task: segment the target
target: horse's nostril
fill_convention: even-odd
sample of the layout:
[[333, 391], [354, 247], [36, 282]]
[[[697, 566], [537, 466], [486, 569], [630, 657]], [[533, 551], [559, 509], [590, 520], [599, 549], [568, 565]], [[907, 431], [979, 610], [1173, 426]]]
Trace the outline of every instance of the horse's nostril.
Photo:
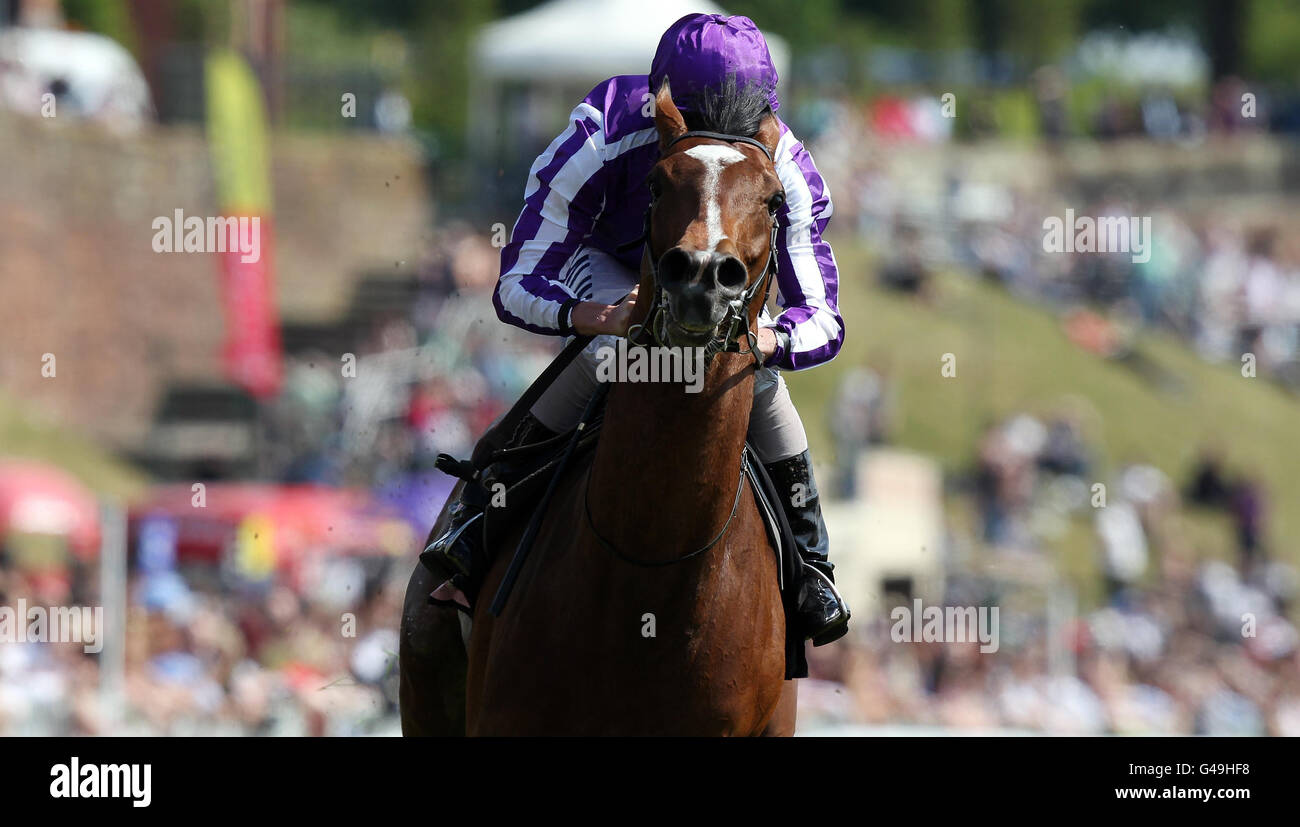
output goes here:
[[716, 267], [717, 281], [719, 286], [726, 290], [739, 291], [743, 289], [748, 281], [748, 272], [744, 264], [737, 257], [727, 255], [721, 258]]
[[672, 248], [662, 256], [658, 265], [658, 275], [660, 283], [663, 287], [669, 287], [683, 283], [688, 279], [693, 269], [693, 263], [689, 253], [680, 248]]

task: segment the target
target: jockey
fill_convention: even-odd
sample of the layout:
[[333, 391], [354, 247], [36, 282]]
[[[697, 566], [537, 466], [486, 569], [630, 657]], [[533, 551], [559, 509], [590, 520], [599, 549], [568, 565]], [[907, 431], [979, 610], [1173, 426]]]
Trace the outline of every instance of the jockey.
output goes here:
[[[764, 37], [750, 18], [694, 13], [675, 22], [661, 38], [648, 75], [615, 76], [599, 84], [573, 112], [569, 125], [533, 163], [525, 192], [525, 204], [503, 253], [493, 302], [501, 321], [544, 335], [594, 335], [599, 337], [563, 371], [517, 428], [511, 444], [530, 444], [573, 428], [597, 386], [595, 353], [605, 336], [625, 336], [636, 300], [629, 292], [638, 283], [642, 246], [631, 249], [624, 243], [639, 236], [651, 197], [646, 178], [660, 156], [650, 101], [666, 78], [689, 129], [717, 128], [700, 120], [699, 97], [731, 83], [764, 96], [772, 113], [778, 111], [777, 76]], [[849, 610], [834, 586], [827, 539], [804, 428], [780, 372], [811, 368], [831, 360], [840, 349], [845, 329], [837, 306], [838, 278], [836, 262], [823, 233], [832, 213], [830, 193], [806, 149], [782, 122], [774, 167], [786, 193], [778, 214], [779, 250], [776, 283], [782, 312], [774, 318], [764, 309], [757, 338], [764, 365], [756, 374], [748, 438], [777, 487], [803, 562], [796, 619], [805, 636], [819, 646], [839, 638], [847, 629]], [[463, 500], [452, 507], [450, 528], [428, 549], [467, 577], [483, 532], [465, 529], [483, 509]], [[498, 482], [509, 472], [493, 466]]]

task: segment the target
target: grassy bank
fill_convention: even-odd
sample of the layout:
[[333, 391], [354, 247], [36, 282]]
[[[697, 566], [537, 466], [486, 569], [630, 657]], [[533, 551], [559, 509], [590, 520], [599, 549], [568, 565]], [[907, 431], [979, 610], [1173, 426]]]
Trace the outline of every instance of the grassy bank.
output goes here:
[[[815, 457], [833, 457], [826, 416], [840, 378], [852, 367], [864, 364], [887, 374], [897, 395], [895, 439], [899, 446], [932, 455], [949, 475], [969, 472], [982, 431], [989, 424], [1021, 410], [1040, 415], [1068, 409], [1080, 417], [1097, 460], [1096, 481], [1109, 482], [1111, 472], [1124, 463], [1143, 461], [1159, 467], [1181, 487], [1203, 445], [1221, 445], [1231, 473], [1248, 473], [1265, 483], [1269, 504], [1270, 549], [1279, 556], [1300, 563], [1300, 548], [1292, 541], [1300, 535], [1300, 467], [1300, 401], [1264, 378], [1244, 378], [1235, 365], [1208, 365], [1182, 342], [1163, 334], [1142, 334], [1133, 360], [1116, 364], [1084, 351], [1069, 341], [1056, 314], [1016, 299], [998, 287], [963, 274], [941, 273], [931, 302], [885, 291], [874, 282], [871, 254], [861, 246], [842, 239], [835, 246], [842, 277], [841, 307], [848, 327], [842, 354], [828, 366], [789, 377], [792, 393], [808, 427]], [[1191, 511], [1182, 518], [1195, 553], [1226, 556], [1233, 546], [1225, 519]], [[1092, 533], [1085, 522], [1070, 526], [1059, 540], [1067, 568], [1081, 579], [1092, 579]], [[941, 376], [941, 359], [949, 353], [955, 357], [956, 377]], [[953, 519], [969, 519], [959, 511]]]

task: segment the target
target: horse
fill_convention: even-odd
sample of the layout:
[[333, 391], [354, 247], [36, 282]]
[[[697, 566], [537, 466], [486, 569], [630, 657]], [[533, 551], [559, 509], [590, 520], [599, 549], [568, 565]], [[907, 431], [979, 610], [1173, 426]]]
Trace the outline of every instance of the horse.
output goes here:
[[[777, 562], [741, 464], [758, 361], [755, 331], [775, 253], [775, 196], [781, 189], [772, 161], [781, 132], [770, 111], [752, 138], [689, 131], [666, 82], [654, 97], [660, 159], [651, 174], [652, 195], [638, 293], [631, 334], [656, 330], [673, 347], [716, 343], [738, 327], [747, 335], [709, 358], [698, 394], [672, 382], [623, 382], [610, 384], [599, 444], [564, 470], [501, 616], [488, 611], [523, 529], [514, 530], [502, 541], [479, 595], [466, 648], [458, 610], [428, 603], [438, 578], [417, 563], [405, 599], [399, 655], [401, 724], [406, 735], [792, 735], [795, 726], [796, 682], [785, 679], [785, 624]], [[438, 536], [447, 517], [444, 510], [429, 538]]]

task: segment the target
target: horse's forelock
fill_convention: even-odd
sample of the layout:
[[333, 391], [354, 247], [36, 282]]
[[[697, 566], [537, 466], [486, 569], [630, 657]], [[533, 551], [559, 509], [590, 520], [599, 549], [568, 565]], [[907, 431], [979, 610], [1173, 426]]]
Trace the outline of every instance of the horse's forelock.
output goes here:
[[703, 89], [687, 98], [682, 107], [684, 119], [689, 129], [710, 131], [753, 138], [758, 132], [763, 120], [770, 112], [769, 91], [759, 84], [751, 82], [742, 87], [737, 86], [736, 75], [728, 75], [720, 87]]

